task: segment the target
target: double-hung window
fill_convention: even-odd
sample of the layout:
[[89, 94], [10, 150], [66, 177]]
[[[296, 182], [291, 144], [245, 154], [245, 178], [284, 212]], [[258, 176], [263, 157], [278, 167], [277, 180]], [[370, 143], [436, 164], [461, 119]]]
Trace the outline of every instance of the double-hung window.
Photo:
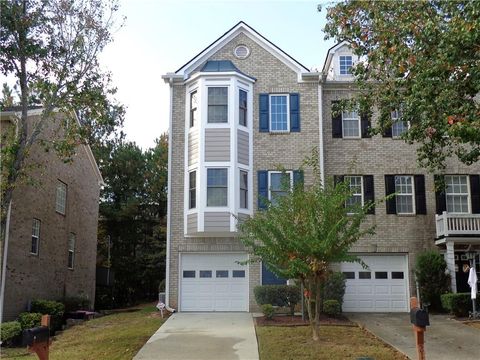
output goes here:
[[193, 91], [190, 95], [190, 127], [194, 127], [197, 122], [198, 116], [198, 95], [197, 91]]
[[270, 132], [287, 132], [290, 130], [289, 117], [289, 96], [285, 94], [278, 94], [270, 95]]
[[32, 227], [32, 231], [31, 246], [30, 253], [34, 255], [38, 255], [39, 251], [40, 230], [40, 226], [41, 224], [40, 220], [34, 218], [33, 220]]
[[392, 128], [392, 137], [401, 137], [408, 129], [408, 123], [402, 120], [402, 114], [400, 110], [395, 110], [391, 112]]
[[248, 172], [246, 171], [240, 170], [240, 208], [244, 209], [248, 209]]
[[65, 215], [66, 211], [66, 205], [67, 189], [67, 185], [64, 183], [60, 181], [57, 182], [56, 193], [56, 211], [61, 214]]
[[69, 269], [73, 269], [74, 267], [75, 249], [75, 245], [76, 237], [74, 233], [70, 233], [69, 235], [68, 242], [68, 257], [67, 261], [68, 261], [67, 265]]
[[339, 56], [339, 65], [340, 75], [351, 75], [352, 73], [352, 67], [353, 63], [351, 54], [346, 56]]
[[245, 126], [246, 128], [247, 124], [247, 92], [243, 90], [239, 89], [239, 125]]
[[361, 138], [360, 127], [360, 122], [361, 120], [358, 111], [355, 110], [351, 111], [342, 111], [342, 120], [343, 138]]
[[207, 206], [211, 207], [215, 207], [219, 206], [221, 207], [228, 206], [228, 169], [224, 168], [212, 168], [207, 170]]
[[189, 174], [189, 209], [197, 208], [196, 207], [196, 171], [191, 171]]
[[293, 174], [291, 170], [286, 172], [269, 172], [269, 199], [273, 205], [276, 203], [280, 197], [285, 196], [292, 187], [293, 183]]
[[397, 214], [415, 214], [414, 201], [414, 193], [413, 176], [405, 176], [395, 176], [396, 207]]
[[228, 123], [228, 87], [208, 87], [208, 123]]
[[445, 189], [446, 203], [447, 211], [451, 213], [469, 213], [469, 194], [468, 179], [466, 175], [447, 175], [445, 177], [445, 181], [446, 191]]
[[346, 203], [346, 207], [363, 206], [362, 176], [345, 176], [345, 181], [349, 186], [351, 192], [351, 196], [347, 199]]

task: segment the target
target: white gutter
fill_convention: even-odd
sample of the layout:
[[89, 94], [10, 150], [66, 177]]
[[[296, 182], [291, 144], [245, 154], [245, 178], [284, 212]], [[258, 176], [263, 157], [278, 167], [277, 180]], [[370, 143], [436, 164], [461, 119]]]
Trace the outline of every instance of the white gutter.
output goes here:
[[319, 122], [319, 162], [320, 172], [321, 186], [325, 186], [324, 162], [324, 151], [323, 128], [323, 91], [322, 84], [323, 83], [319, 82], [318, 89], [318, 100]]
[[5, 240], [3, 258], [2, 271], [1, 278], [0, 301], [0, 324], [3, 323], [4, 296], [5, 295], [6, 269], [8, 254], [9, 233], [11, 210], [12, 201], [10, 201], [8, 208], [6, 221], [5, 234]]
[[169, 289], [170, 277], [170, 259], [171, 225], [171, 189], [172, 167], [172, 138], [173, 108], [173, 79], [171, 76], [169, 80], [170, 92], [170, 101], [169, 120], [168, 143], [168, 180], [167, 203], [167, 227], [166, 240], [167, 244], [166, 255], [166, 263], [165, 286], [165, 298], [166, 306], [169, 307], [169, 297], [170, 293]]

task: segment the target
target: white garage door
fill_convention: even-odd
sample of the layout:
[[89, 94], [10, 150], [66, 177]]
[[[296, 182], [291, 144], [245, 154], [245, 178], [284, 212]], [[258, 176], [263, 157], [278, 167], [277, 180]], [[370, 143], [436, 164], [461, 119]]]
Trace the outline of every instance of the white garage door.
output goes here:
[[360, 264], [354, 263], [341, 263], [341, 271], [345, 274], [347, 279], [343, 307], [344, 312], [408, 312], [408, 281], [407, 256], [395, 256], [359, 256], [370, 268], [364, 269]]
[[248, 259], [247, 254], [181, 254], [180, 291], [180, 311], [248, 311], [248, 266], [239, 265], [236, 261], [243, 261]]

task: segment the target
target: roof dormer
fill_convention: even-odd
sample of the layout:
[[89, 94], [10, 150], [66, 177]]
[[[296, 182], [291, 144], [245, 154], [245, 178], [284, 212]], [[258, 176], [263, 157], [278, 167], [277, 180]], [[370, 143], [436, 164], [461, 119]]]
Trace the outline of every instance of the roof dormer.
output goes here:
[[359, 56], [355, 55], [348, 42], [347, 41], [343, 41], [328, 50], [327, 56], [323, 70], [323, 76], [328, 81], [349, 82], [354, 80], [352, 73], [352, 68], [359, 60]]

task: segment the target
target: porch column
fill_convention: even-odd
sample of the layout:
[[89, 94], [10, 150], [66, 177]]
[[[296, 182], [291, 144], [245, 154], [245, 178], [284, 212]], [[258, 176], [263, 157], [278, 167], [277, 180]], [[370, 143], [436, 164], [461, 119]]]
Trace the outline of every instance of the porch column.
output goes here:
[[455, 264], [454, 249], [454, 242], [448, 241], [446, 243], [446, 248], [445, 259], [447, 264], [447, 268], [451, 277], [451, 289], [453, 293], [457, 293], [456, 280]]

